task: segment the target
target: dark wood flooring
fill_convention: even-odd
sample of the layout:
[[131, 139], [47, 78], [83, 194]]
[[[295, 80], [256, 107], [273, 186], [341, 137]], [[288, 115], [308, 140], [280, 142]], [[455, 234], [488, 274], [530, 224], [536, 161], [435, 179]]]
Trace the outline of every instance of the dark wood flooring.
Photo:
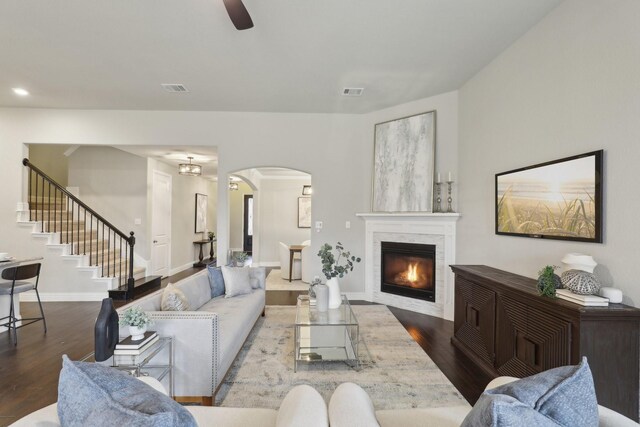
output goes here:
[[[100, 306], [100, 302], [51, 302], [43, 304], [49, 332], [44, 334], [41, 321], [18, 330], [18, 346], [14, 347], [8, 333], [0, 334], [0, 426], [8, 425], [25, 415], [56, 401], [58, 376], [61, 368], [61, 356], [66, 353], [71, 359], [78, 360], [93, 350], [93, 325]], [[471, 404], [475, 402], [490, 379], [472, 365], [466, 357], [451, 345], [450, 341], [453, 331], [453, 322], [396, 308], [388, 307], [408, 332]], [[294, 305], [299, 293], [285, 291], [269, 292], [266, 297], [269, 305]], [[24, 316], [36, 315], [37, 303], [21, 303], [21, 311]], [[200, 269], [191, 269], [163, 281], [163, 285], [194, 273]], [[352, 304], [371, 304], [364, 301], [353, 301]]]

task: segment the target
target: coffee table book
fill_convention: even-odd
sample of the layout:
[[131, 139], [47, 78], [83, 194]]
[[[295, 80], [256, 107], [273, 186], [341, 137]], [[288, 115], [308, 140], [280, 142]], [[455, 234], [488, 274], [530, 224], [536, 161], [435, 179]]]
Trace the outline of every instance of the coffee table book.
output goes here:
[[593, 295], [584, 295], [576, 294], [567, 289], [557, 289], [556, 292], [556, 296], [561, 299], [578, 304], [584, 306], [609, 306], [609, 299]]
[[157, 336], [157, 332], [153, 331], [146, 331], [142, 339], [138, 340], [132, 340], [132, 337], [130, 336], [117, 343], [115, 348], [119, 350], [130, 349], [139, 349], [143, 346], [150, 342], [153, 338]]
[[155, 337], [150, 340], [147, 344], [142, 347], [138, 349], [115, 349], [114, 351], [114, 355], [118, 356], [131, 355], [133, 356], [141, 354], [151, 347], [152, 346], [159, 340], [159, 336], [156, 335]]

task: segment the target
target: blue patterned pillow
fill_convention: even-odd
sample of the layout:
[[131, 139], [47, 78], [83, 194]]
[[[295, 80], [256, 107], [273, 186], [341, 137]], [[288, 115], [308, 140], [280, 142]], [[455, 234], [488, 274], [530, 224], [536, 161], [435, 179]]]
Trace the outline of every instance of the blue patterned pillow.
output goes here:
[[222, 268], [210, 265], [206, 268], [208, 268], [209, 282], [211, 290], [211, 294], [212, 298], [220, 296], [225, 295], [225, 284], [221, 269]]
[[57, 410], [61, 425], [73, 427], [87, 426], [100, 427], [105, 426], [198, 427], [193, 417], [185, 408], [172, 399], [126, 373], [96, 363], [74, 362], [63, 354], [63, 366], [59, 380]]
[[592, 376], [585, 357], [579, 365], [555, 368], [484, 392], [462, 423], [461, 427], [534, 425], [538, 427], [557, 426], [570, 426], [597, 427], [599, 423], [598, 406]]

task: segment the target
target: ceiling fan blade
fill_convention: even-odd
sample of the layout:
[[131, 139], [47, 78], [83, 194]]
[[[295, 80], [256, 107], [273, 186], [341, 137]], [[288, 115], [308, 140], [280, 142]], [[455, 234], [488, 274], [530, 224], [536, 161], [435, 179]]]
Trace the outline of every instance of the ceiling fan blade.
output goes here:
[[253, 27], [253, 22], [246, 8], [242, 2], [242, 0], [223, 0], [225, 7], [226, 8], [230, 18], [234, 25], [238, 30], [243, 30], [248, 29]]

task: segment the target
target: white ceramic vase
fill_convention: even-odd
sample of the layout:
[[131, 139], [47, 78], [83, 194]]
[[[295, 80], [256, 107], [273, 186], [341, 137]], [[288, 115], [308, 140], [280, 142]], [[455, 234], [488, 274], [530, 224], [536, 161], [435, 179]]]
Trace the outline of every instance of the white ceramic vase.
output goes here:
[[147, 330], [147, 325], [141, 326], [142, 327], [135, 326], [131, 326], [130, 324], [129, 329], [129, 331], [132, 337], [132, 340], [137, 341], [135, 340], [140, 340], [144, 338], [144, 334]]
[[578, 270], [585, 271], [589, 273], [593, 273], [595, 268], [597, 264], [591, 256], [578, 253], [569, 253], [562, 258], [562, 263], [566, 265], [567, 270]]
[[338, 308], [341, 304], [341, 296], [339, 282], [337, 277], [333, 277], [327, 281], [327, 285], [329, 289], [329, 303], [328, 305], [329, 309], [333, 309]]
[[329, 290], [326, 284], [320, 284], [315, 286], [316, 304], [316, 308], [318, 312], [326, 312], [328, 308], [329, 296]]

